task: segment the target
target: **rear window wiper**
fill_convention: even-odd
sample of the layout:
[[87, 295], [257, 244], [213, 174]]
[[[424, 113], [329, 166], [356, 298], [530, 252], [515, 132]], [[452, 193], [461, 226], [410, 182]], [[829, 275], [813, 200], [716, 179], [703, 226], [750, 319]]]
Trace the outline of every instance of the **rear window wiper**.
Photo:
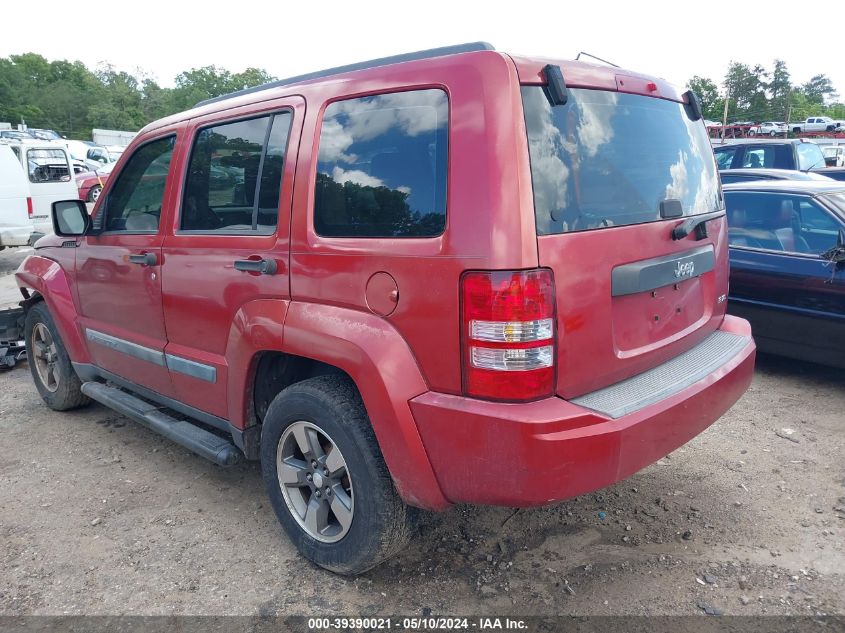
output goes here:
[[672, 240], [678, 240], [683, 239], [688, 236], [691, 232], [695, 231], [695, 239], [700, 240], [708, 237], [706, 223], [711, 220], [720, 217], [724, 215], [724, 211], [718, 211], [690, 217], [683, 222], [675, 226], [672, 231]]

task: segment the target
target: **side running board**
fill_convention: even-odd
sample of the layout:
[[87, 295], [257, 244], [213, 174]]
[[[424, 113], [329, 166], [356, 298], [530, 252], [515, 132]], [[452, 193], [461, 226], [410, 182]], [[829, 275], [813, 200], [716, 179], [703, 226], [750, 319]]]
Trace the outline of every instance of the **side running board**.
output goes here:
[[157, 406], [121, 390], [96, 381], [84, 382], [80, 390], [87, 396], [128, 417], [161, 435], [205, 458], [222, 466], [230, 466], [243, 460], [243, 454], [233, 443], [187, 421], [177, 419], [165, 413]]

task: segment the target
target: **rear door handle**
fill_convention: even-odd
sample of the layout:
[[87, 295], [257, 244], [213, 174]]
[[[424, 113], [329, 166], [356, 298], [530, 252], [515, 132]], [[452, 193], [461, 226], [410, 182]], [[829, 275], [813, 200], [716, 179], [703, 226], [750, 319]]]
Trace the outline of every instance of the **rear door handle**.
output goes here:
[[144, 266], [153, 266], [157, 265], [157, 257], [155, 253], [150, 252], [146, 253], [138, 254], [133, 254], [129, 256], [129, 260], [131, 263], [138, 264]]
[[240, 271], [271, 275], [275, 274], [277, 271], [277, 264], [275, 260], [271, 259], [260, 259], [256, 260], [248, 259], [246, 260], [235, 260], [234, 264], [234, 268]]

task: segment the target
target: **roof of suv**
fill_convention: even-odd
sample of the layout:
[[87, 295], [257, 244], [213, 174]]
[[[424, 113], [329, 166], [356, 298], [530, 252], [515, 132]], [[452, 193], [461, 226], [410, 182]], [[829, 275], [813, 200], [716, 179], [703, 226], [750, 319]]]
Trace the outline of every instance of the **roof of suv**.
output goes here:
[[722, 186], [725, 192], [744, 191], [766, 191], [784, 193], [791, 193], [811, 195], [816, 195], [828, 193], [845, 193], [845, 183], [833, 180], [827, 182], [820, 180], [775, 180], [771, 181], [754, 181], [726, 184]]
[[475, 42], [398, 55], [322, 70], [272, 82], [199, 102], [193, 109], [151, 123], [140, 131], [139, 135], [151, 130], [198, 116], [287, 95], [291, 86], [315, 84], [328, 79], [336, 80], [367, 77], [366, 73], [377, 73], [386, 66], [401, 64], [419, 64], [428, 60], [465, 55], [491, 55], [510, 60], [515, 65], [520, 83], [541, 85], [547, 83], [542, 69], [548, 64], [554, 64], [561, 68], [567, 87], [600, 89], [646, 95], [681, 102], [685, 100], [677, 87], [662, 79], [625, 70], [617, 67], [570, 60], [558, 60], [512, 56], [495, 50], [492, 45], [485, 42]]

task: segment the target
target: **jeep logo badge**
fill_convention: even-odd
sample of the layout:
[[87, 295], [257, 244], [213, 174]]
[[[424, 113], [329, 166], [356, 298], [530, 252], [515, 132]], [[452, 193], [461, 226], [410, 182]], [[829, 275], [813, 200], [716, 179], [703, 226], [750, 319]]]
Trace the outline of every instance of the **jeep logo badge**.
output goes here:
[[688, 277], [693, 275], [695, 267], [694, 265], [694, 261], [691, 260], [687, 261], [678, 261], [674, 270], [674, 274], [676, 278]]

